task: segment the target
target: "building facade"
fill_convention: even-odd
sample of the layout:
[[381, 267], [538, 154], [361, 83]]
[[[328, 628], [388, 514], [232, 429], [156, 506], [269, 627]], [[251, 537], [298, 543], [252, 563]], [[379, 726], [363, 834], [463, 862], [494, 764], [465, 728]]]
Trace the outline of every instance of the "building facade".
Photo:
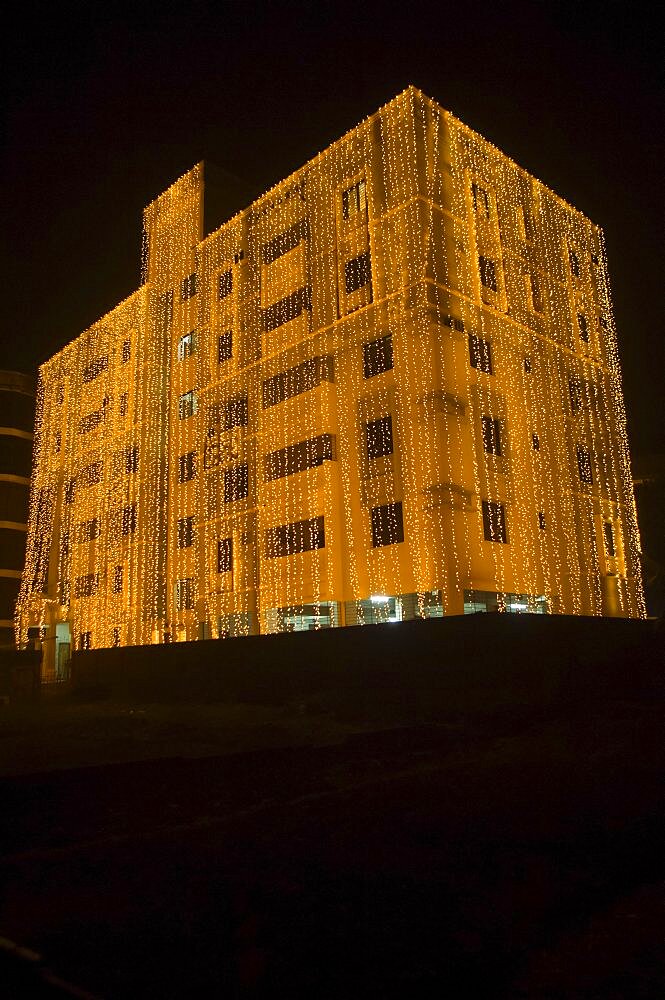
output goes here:
[[29, 493], [32, 459], [35, 404], [34, 380], [28, 376], [14, 371], [0, 371], [0, 648], [13, 648], [15, 641], [14, 615], [25, 558]]
[[21, 636], [37, 624], [44, 629], [48, 669], [57, 670], [59, 644], [70, 640], [81, 648], [272, 632], [499, 609], [590, 615], [643, 616], [638, 537], [616, 343], [602, 233], [594, 224], [434, 102], [411, 87], [213, 233], [203, 233], [204, 168], [196, 165], [144, 211], [143, 280], [140, 289], [40, 368], [37, 438], [26, 565], [16, 621]]

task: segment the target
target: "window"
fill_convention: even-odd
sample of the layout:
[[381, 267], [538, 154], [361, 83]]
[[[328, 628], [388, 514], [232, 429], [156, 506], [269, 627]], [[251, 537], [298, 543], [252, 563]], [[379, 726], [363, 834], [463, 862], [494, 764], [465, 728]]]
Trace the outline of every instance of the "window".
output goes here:
[[324, 517], [320, 516], [314, 518], [272, 528], [265, 531], [266, 558], [275, 558], [318, 549], [325, 547]]
[[501, 423], [499, 419], [484, 414], [481, 418], [482, 436], [484, 451], [489, 454], [502, 455], [501, 430]]
[[306, 310], [311, 310], [311, 286], [304, 286], [286, 297], [262, 310], [263, 331], [269, 333], [299, 316]]
[[195, 335], [194, 331], [191, 331], [179, 338], [178, 345], [177, 356], [179, 362], [193, 355], [195, 350]]
[[261, 260], [264, 265], [269, 265], [298, 246], [304, 239], [308, 239], [310, 234], [308, 219], [302, 219], [261, 247]]
[[191, 480], [196, 477], [196, 451], [191, 451], [179, 457], [179, 467], [178, 480], [180, 484]]
[[525, 357], [523, 362], [524, 372], [528, 374], [532, 373], [532, 362], [530, 357]]
[[363, 370], [364, 378], [368, 379], [376, 375], [393, 369], [393, 352], [392, 337], [390, 333], [380, 338], [367, 343], [363, 345]]
[[120, 631], [120, 627], [114, 627], [112, 630], [112, 648], [119, 648], [121, 639]]
[[543, 300], [540, 279], [538, 275], [532, 273], [530, 276], [530, 284], [531, 300], [533, 311], [540, 314], [544, 312]]
[[89, 650], [92, 645], [91, 636], [91, 632], [87, 631], [79, 634], [79, 650]]
[[365, 251], [364, 253], [350, 260], [345, 263], [345, 286], [346, 294], [349, 295], [361, 288], [371, 283], [371, 268], [369, 251]]
[[366, 450], [368, 459], [374, 459], [393, 454], [392, 417], [388, 415], [367, 423], [365, 426], [366, 440]]
[[546, 530], [546, 521], [544, 512], [540, 511], [538, 513], [538, 520], [539, 528], [542, 532]]
[[176, 581], [175, 588], [175, 606], [178, 611], [187, 610], [191, 610], [194, 606], [194, 578], [184, 578]]
[[571, 273], [574, 277], [579, 279], [581, 274], [580, 269], [580, 264], [579, 259], [577, 254], [574, 249], [569, 249], [569, 264]]
[[472, 193], [474, 212], [489, 220], [490, 218], [490, 199], [487, 191], [474, 182], [472, 185]]
[[177, 545], [178, 549], [192, 547], [194, 540], [194, 519], [192, 515], [184, 518], [179, 518], [177, 524]]
[[233, 568], [233, 539], [230, 537], [222, 539], [219, 539], [217, 543], [217, 573], [221, 574], [231, 572]]
[[191, 390], [179, 396], [179, 417], [181, 420], [190, 418], [197, 413], [197, 399], [195, 391]]
[[280, 478], [322, 465], [327, 460], [334, 460], [336, 456], [335, 449], [335, 436], [330, 434], [323, 434], [315, 438], [302, 441], [266, 455], [264, 459], [264, 481], [268, 482]]
[[126, 448], [124, 452], [125, 466], [125, 473], [128, 475], [133, 474], [138, 472], [139, 464], [139, 445], [135, 445]]
[[504, 505], [494, 501], [482, 500], [482, 511], [484, 538], [487, 541], [507, 543], [507, 535]]
[[524, 238], [526, 242], [531, 243], [535, 242], [536, 238], [536, 225], [534, 217], [528, 209], [522, 207], [522, 226]]
[[349, 221], [366, 214], [367, 201], [366, 200], [366, 184], [364, 178], [342, 192], [342, 213], [344, 221]]
[[478, 257], [479, 263], [480, 278], [482, 286], [489, 289], [494, 292], [498, 290], [497, 279], [496, 266], [494, 261], [481, 255]]
[[102, 476], [103, 464], [100, 460], [89, 465], [81, 470], [77, 478], [77, 482], [80, 488], [86, 488], [100, 483]]
[[593, 475], [590, 452], [585, 446], [577, 445], [577, 459], [579, 479], [582, 484], [589, 485], [593, 485]]
[[119, 413], [120, 417], [125, 417], [128, 411], [128, 394], [129, 393], [125, 392], [120, 395], [119, 400]]
[[115, 565], [114, 570], [112, 588], [112, 592], [115, 594], [121, 594], [123, 590], [123, 583], [124, 569], [123, 565]]
[[613, 524], [610, 522], [604, 522], [603, 529], [603, 533], [605, 552], [608, 557], [615, 557], [616, 553]]
[[233, 273], [231, 269], [228, 270], [218, 275], [218, 299], [222, 300], [228, 297], [232, 293], [233, 287]]
[[532, 449], [536, 451], [540, 451], [540, 446], [539, 435], [536, 433], [532, 433]]
[[481, 338], [474, 334], [470, 334], [468, 339], [470, 363], [472, 367], [487, 374], [493, 374], [490, 342]]
[[380, 547], [403, 542], [404, 538], [402, 506], [401, 501], [371, 508], [371, 530], [373, 547]]
[[582, 409], [584, 402], [583, 386], [581, 380], [578, 376], [574, 376], [569, 379], [569, 395], [571, 410], [574, 415], [578, 413]]
[[129, 362], [131, 355], [131, 342], [129, 339], [124, 341], [122, 348], [122, 364]]
[[232, 430], [235, 427], [248, 426], [248, 399], [247, 394], [239, 394], [226, 401], [222, 409], [221, 420], [224, 431]]
[[181, 299], [185, 301], [196, 295], [197, 289], [197, 276], [195, 272], [188, 276], [182, 281], [181, 288]]
[[577, 320], [580, 338], [583, 342], [588, 343], [589, 341], [589, 333], [587, 319], [584, 313], [577, 313]]
[[70, 504], [74, 502], [76, 486], [76, 479], [72, 477], [68, 482], [65, 488], [64, 495], [64, 500], [65, 504]]
[[135, 534], [137, 523], [136, 505], [132, 505], [122, 509], [120, 522], [121, 524], [121, 534], [124, 536]]
[[248, 464], [241, 465], [229, 468], [224, 471], [224, 502], [227, 503], [246, 498], [248, 495]]
[[88, 383], [94, 380], [108, 369], [108, 356], [103, 356], [95, 359], [84, 369], [82, 376], [82, 383]]
[[99, 537], [101, 532], [99, 519], [94, 518], [80, 523], [76, 525], [75, 539], [77, 544], [85, 543], [94, 540]]
[[230, 330], [223, 333], [218, 336], [218, 364], [224, 363], [232, 358], [232, 331]]
[[98, 585], [98, 574], [91, 573], [86, 575], [76, 578], [75, 583], [75, 597], [79, 599], [89, 597], [96, 593]]
[[332, 356], [328, 355], [308, 359], [295, 367], [264, 380], [262, 387], [262, 402], [263, 408], [267, 408], [312, 389], [325, 381], [334, 382], [334, 360]]

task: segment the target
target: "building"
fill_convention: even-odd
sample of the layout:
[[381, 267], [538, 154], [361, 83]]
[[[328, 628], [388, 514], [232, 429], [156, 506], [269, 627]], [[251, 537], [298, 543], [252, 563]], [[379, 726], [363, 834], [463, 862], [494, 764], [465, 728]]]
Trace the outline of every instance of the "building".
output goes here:
[[15, 609], [25, 558], [30, 476], [32, 463], [33, 431], [35, 408], [34, 380], [23, 374], [11, 371], [0, 371], [0, 648], [14, 648], [15, 631], [14, 626]]
[[48, 670], [58, 663], [57, 647], [72, 640], [82, 648], [313, 628], [487, 610], [643, 616], [637, 531], [616, 342], [602, 232], [571, 206], [416, 89], [411, 87], [214, 232], [203, 235], [204, 168], [199, 163], [149, 206], [144, 213], [143, 283], [139, 289], [41, 367], [28, 550], [18, 616], [20, 634], [38, 623], [45, 632]]

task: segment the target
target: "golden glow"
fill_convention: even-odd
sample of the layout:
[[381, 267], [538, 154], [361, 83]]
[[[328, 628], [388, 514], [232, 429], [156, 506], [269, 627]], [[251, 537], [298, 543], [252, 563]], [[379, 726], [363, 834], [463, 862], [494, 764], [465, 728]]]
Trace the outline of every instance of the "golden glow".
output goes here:
[[46, 628], [46, 671], [57, 672], [57, 643], [108, 646], [285, 630], [463, 610], [475, 592], [494, 594], [499, 608], [517, 610], [543, 599], [553, 613], [644, 615], [637, 532], [616, 341], [602, 232], [569, 205], [416, 89], [410, 88], [207, 238], [202, 238], [203, 164], [194, 167], [145, 210], [142, 285], [138, 291], [41, 367], [38, 398], [36, 448], [26, 566], [17, 612], [17, 632], [23, 640], [31, 624]]

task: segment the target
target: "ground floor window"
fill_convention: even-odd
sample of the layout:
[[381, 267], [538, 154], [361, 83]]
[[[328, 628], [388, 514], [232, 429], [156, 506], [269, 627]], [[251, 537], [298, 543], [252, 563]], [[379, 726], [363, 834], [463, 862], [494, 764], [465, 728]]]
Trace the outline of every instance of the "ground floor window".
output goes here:
[[541, 614], [549, 613], [548, 599], [543, 595], [533, 595], [509, 593], [502, 594], [493, 592], [466, 590], [464, 594], [464, 614], [470, 614], [484, 612], [532, 613]]

